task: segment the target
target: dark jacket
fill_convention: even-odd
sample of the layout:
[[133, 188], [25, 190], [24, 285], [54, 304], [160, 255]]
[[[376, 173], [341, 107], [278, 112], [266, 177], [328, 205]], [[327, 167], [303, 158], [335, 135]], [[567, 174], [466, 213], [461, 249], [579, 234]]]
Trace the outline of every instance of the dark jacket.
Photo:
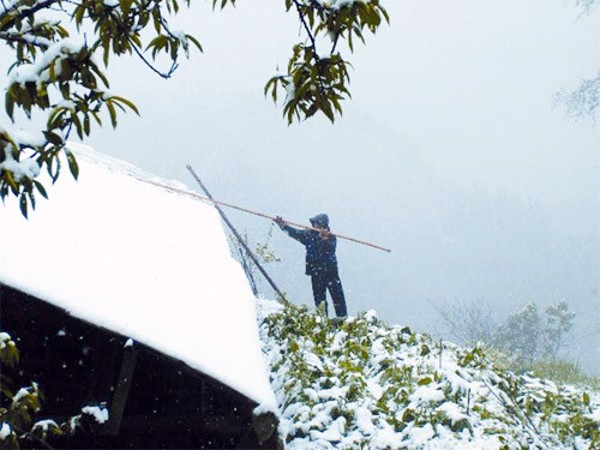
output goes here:
[[[335, 252], [336, 248], [336, 236], [331, 236], [326, 239], [322, 238], [319, 232], [312, 230], [300, 230], [284, 224], [281, 228], [291, 237], [303, 244], [306, 248], [306, 275], [318, 275], [333, 271], [337, 271], [337, 260]], [[310, 219], [310, 222], [314, 225], [318, 223], [322, 224], [327, 229], [329, 229], [329, 223], [327, 215], [320, 214]]]

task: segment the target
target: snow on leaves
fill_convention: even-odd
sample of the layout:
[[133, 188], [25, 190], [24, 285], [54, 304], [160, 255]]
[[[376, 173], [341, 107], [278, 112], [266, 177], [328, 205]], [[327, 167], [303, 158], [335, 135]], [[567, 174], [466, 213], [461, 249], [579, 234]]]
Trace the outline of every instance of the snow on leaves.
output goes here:
[[[37, 384], [32, 382], [30, 386], [20, 388], [15, 394], [10, 390], [11, 384], [5, 369], [15, 369], [19, 359], [19, 352], [10, 335], [4, 332], [0, 332], [0, 367], [1, 371], [0, 378], [0, 448], [18, 448], [18, 441], [25, 430], [29, 430], [34, 416], [39, 410], [41, 405], [40, 400], [41, 394]], [[40, 431], [33, 429], [32, 433]]]
[[270, 94], [274, 102], [277, 102], [279, 86], [286, 94], [283, 104], [283, 113], [290, 125], [295, 120], [311, 117], [320, 111], [333, 123], [337, 114], [342, 114], [341, 102], [351, 95], [348, 89], [350, 64], [337, 49], [341, 41], [346, 41], [349, 50], [353, 51], [356, 38], [365, 43], [364, 33], [366, 29], [374, 34], [383, 22], [389, 22], [389, 16], [378, 0], [335, 0], [331, 1], [317, 0], [286, 0], [286, 9], [297, 13], [306, 37], [305, 41], [294, 46], [292, 56], [289, 61], [286, 74], [275, 76], [269, 80], [264, 89], [266, 95]]
[[[53, 183], [58, 177], [65, 160], [74, 178], [78, 176], [78, 165], [73, 155], [65, 150], [65, 144], [73, 132], [82, 140], [108, 118], [112, 126], [116, 127], [119, 112], [138, 111], [132, 102], [109, 91], [110, 83], [105, 71], [111, 56], [134, 55], [153, 72], [164, 78], [170, 78], [176, 70], [181, 55], [189, 56], [191, 46], [203, 51], [200, 43], [190, 34], [172, 29], [168, 18], [180, 12], [179, 0], [80, 0], [75, 2], [60, 0], [0, 0], [0, 41], [14, 53], [5, 95], [5, 110], [9, 118], [20, 127], [39, 127], [32, 132], [39, 137], [32, 140], [19, 139], [16, 131], [0, 126], [0, 197], [3, 201], [8, 195], [18, 197], [22, 214], [27, 216], [29, 208], [35, 208], [37, 194], [47, 197], [45, 187], [36, 179], [41, 171], [47, 171]], [[350, 96], [347, 86], [349, 64], [337, 49], [338, 43], [345, 40], [352, 52], [355, 39], [364, 40], [364, 30], [375, 32], [382, 22], [390, 19], [378, 0], [284, 0], [287, 11], [297, 15], [304, 32], [299, 43], [294, 46], [286, 75], [273, 77], [264, 88], [276, 101], [278, 85], [288, 93], [282, 109], [289, 122], [309, 117], [320, 111], [332, 121], [342, 112], [341, 101]], [[235, 4], [235, 0], [213, 0], [213, 8]], [[328, 51], [320, 53], [317, 48], [326, 39]]]
[[464, 349], [445, 342], [434, 342], [427, 336], [414, 333], [407, 328], [388, 327], [371, 312], [335, 324], [328, 319], [288, 303], [278, 308], [262, 299], [259, 305], [264, 350], [272, 370], [272, 383], [281, 411], [280, 432], [289, 449], [311, 448], [330, 449], [440, 449], [445, 448], [478, 449], [535, 449], [600, 448], [599, 394], [556, 384], [527, 374], [516, 375], [497, 366], [481, 348]]
[[108, 411], [105, 404], [85, 406], [81, 410], [81, 414], [71, 417], [60, 425], [52, 419], [34, 420], [42, 408], [42, 393], [37, 383], [32, 382], [30, 386], [20, 388], [14, 395], [11, 389], [13, 384], [6, 369], [15, 369], [19, 359], [19, 352], [14, 341], [8, 333], [0, 332], [0, 448], [19, 449], [22, 444], [41, 444], [45, 447], [51, 448], [46, 441], [61, 436], [70, 436], [86, 426], [97, 426], [107, 422], [109, 418]]

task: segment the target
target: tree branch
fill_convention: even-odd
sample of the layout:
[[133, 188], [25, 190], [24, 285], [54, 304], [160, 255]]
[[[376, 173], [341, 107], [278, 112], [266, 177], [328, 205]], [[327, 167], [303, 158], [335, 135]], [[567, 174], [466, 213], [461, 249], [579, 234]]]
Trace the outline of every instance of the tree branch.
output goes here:
[[157, 69], [143, 54], [134, 42], [129, 37], [127, 38], [131, 45], [134, 51], [144, 64], [151, 69], [151, 70], [162, 78], [167, 79], [171, 78], [172, 75], [178, 67], [177, 61], [173, 61], [172, 65], [168, 72], [164, 73]]
[[[43, 9], [49, 8], [51, 6], [56, 3], [60, 3], [61, 0], [46, 0], [36, 4], [32, 7], [28, 9], [20, 10], [17, 15], [3, 25], [5, 30], [11, 27], [16, 23], [17, 19], [23, 20], [24, 19], [32, 16], [37, 12]], [[13, 10], [17, 9], [15, 4], [12, 9]], [[1, 19], [4, 14], [1, 14], [0, 17]], [[5, 12], [8, 13], [9, 9]]]
[[34, 36], [33, 40], [28, 39], [23, 36], [8, 32], [0, 31], [0, 40], [4, 40], [9, 42], [20, 43], [27, 45], [31, 45], [45, 50], [49, 47], [48, 43], [37, 42], [38, 36]]
[[294, 0], [294, 2], [302, 24], [306, 31], [309, 39], [311, 42], [311, 46], [313, 50], [314, 58], [318, 63], [319, 57], [317, 51], [316, 44], [316, 40], [307, 22], [306, 23], [305, 15], [302, 11], [301, 6], [298, 0]]
[[330, 52], [333, 56], [334, 51], [335, 52], [339, 38], [340, 34], [338, 33], [336, 33], [334, 41]]

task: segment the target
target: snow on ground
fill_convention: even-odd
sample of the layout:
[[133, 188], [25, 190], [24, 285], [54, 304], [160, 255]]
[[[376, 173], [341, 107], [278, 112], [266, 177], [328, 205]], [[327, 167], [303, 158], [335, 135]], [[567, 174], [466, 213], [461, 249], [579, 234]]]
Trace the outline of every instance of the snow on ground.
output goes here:
[[0, 282], [23, 291], [65, 309], [73, 315], [115, 331], [176, 358], [228, 385], [272, 410], [275, 404], [260, 346], [256, 321], [255, 300], [240, 266], [231, 256], [217, 210], [197, 198], [184, 186], [153, 177], [132, 166], [100, 154], [85, 146], [71, 145], [81, 169], [78, 183], [65, 173], [54, 186], [42, 177], [51, 200], [40, 199], [28, 220], [23, 218], [16, 203], [9, 200], [5, 206], [0, 206]]
[[563, 386], [527, 374], [517, 375], [495, 364], [481, 348], [462, 348], [447, 342], [434, 342], [427, 336], [414, 333], [407, 328], [388, 327], [371, 311], [337, 324], [290, 304], [283, 306], [261, 299], [259, 309], [263, 347], [272, 370], [271, 380], [281, 411], [279, 432], [288, 450], [327, 449], [414, 450], [595, 450], [600, 449], [600, 394], [588, 389]]

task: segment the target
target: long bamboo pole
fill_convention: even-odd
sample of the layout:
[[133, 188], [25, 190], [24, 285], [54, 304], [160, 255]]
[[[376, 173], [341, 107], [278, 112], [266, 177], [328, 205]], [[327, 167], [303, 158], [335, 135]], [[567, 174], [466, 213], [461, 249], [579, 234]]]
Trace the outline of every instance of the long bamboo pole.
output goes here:
[[278, 300], [284, 300], [285, 296], [284, 295], [262, 266], [258, 259], [250, 249], [245, 241], [240, 235], [236, 229], [219, 206], [219, 202], [215, 201], [210, 193], [193, 169], [190, 165], [186, 165], [192, 175], [206, 195], [208, 200], [214, 203], [217, 210], [238, 241], [243, 247], [249, 256], [270, 285], [279, 296]]
[[[213, 203], [213, 204], [223, 206], [250, 214], [272, 220], [275, 220], [276, 217], [255, 211], [246, 208], [222, 201], [216, 200], [209, 196], [211, 198], [202, 198]], [[363, 245], [387, 252], [391, 252], [391, 250], [387, 248], [368, 242], [333, 232], [329, 232], [329, 234], [338, 238], [346, 240]], [[290, 221], [284, 220], [285, 223], [296, 227], [316, 231], [318, 232], [322, 230], [302, 224], [296, 223]], [[190, 165], [186, 165], [187, 168], [195, 179], [200, 183], [199, 179]]]

